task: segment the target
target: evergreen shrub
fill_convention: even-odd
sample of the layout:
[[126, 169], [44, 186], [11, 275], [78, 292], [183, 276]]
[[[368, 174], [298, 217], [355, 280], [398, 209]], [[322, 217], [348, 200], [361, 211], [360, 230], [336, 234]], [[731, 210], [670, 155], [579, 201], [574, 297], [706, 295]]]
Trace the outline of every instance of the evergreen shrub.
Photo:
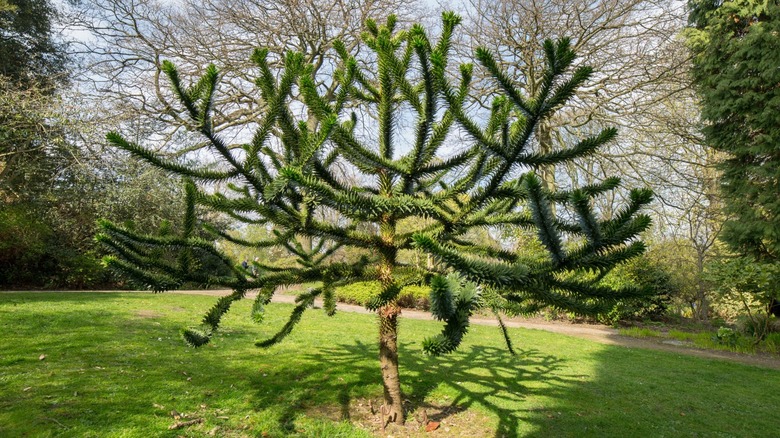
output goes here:
[[[378, 297], [381, 291], [381, 285], [375, 281], [368, 281], [366, 282], [357, 282], [342, 287], [336, 288], [335, 292], [337, 301], [350, 304], [365, 305], [373, 299]], [[400, 307], [427, 310], [431, 307], [429, 303], [430, 288], [424, 286], [414, 285], [409, 285], [402, 288], [398, 298]]]

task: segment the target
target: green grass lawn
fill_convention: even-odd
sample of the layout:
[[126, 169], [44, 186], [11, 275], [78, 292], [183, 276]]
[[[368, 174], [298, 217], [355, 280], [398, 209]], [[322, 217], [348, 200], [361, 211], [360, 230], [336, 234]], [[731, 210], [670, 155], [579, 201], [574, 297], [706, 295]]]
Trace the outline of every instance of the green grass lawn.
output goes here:
[[703, 349], [729, 351], [747, 354], [765, 353], [772, 354], [780, 354], [780, 333], [769, 333], [763, 341], [757, 344], [752, 337], [741, 334], [737, 331], [733, 331], [734, 335], [733, 342], [721, 342], [716, 338], [717, 329], [706, 331], [685, 331], [673, 329], [665, 331], [642, 327], [631, 327], [619, 329], [621, 335], [639, 338], [646, 338], [669, 339], [686, 342]]
[[[369, 436], [371, 418], [365, 414], [367, 399], [381, 399], [376, 345], [376, 324], [373, 316], [341, 313], [330, 319], [320, 310], [310, 310], [294, 333], [281, 344], [266, 350], [254, 348], [254, 341], [269, 336], [284, 323], [291, 306], [272, 305], [262, 326], [248, 320], [250, 301], [237, 304], [211, 345], [198, 350], [184, 346], [179, 334], [182, 327], [196, 322], [215, 301], [214, 297], [132, 293], [0, 293], [0, 436], [91, 436], [95, 437], [168, 436]], [[443, 359], [422, 356], [419, 341], [441, 329], [435, 322], [403, 320], [400, 330], [402, 385], [410, 407], [449, 408], [440, 429], [426, 436], [635, 437], [778, 437], [777, 415], [780, 404], [780, 371], [659, 352], [608, 346], [570, 337], [532, 330], [510, 330], [519, 354], [513, 357], [505, 351], [498, 328], [473, 326], [460, 351]], [[202, 418], [204, 423], [176, 430], [167, 430], [174, 422], [171, 410], [188, 415], [180, 421]]]

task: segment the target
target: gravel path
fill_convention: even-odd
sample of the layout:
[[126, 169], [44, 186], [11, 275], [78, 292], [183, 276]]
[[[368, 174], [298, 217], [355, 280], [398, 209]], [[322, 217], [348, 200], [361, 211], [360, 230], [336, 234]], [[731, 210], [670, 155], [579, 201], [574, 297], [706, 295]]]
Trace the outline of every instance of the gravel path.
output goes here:
[[[517, 318], [503, 321], [509, 327], [542, 330], [585, 339], [604, 344], [614, 345], [630, 348], [648, 349], [698, 357], [723, 360], [780, 370], [780, 356], [765, 354], [745, 354], [723, 351], [698, 349], [691, 344], [667, 339], [641, 339], [620, 335], [618, 330], [607, 326], [595, 324], [579, 324], [557, 321], [541, 321], [537, 319], [528, 319]], [[229, 294], [230, 290], [181, 290], [168, 293], [215, 296], [221, 296]], [[404, 309], [402, 313], [404, 318], [424, 320], [433, 320], [431, 313], [408, 309]], [[339, 311], [367, 314], [373, 313], [361, 306], [338, 303]], [[294, 303], [295, 295], [276, 293], [271, 301], [279, 303]], [[491, 326], [497, 326], [497, 320], [477, 317], [469, 319], [472, 324]], [[82, 291], [113, 293], [129, 291]], [[253, 298], [257, 293], [249, 293], [248, 297]], [[316, 305], [321, 306], [322, 302], [317, 301]], [[57, 291], [40, 291], [44, 292], [59, 292]]]
[[[678, 354], [714, 359], [724, 360], [780, 370], [780, 357], [766, 354], [757, 354], [753, 355], [722, 351], [698, 349], [691, 345], [677, 341], [665, 339], [641, 339], [620, 335], [617, 329], [603, 325], [593, 324], [577, 324], [566, 322], [542, 322], [538, 320], [518, 319], [504, 321], [505, 325], [509, 327], [541, 330], [590, 340], [598, 343], [622, 346], [628, 348], [639, 348], [670, 352]], [[405, 318], [424, 320], [434, 320], [430, 313], [416, 310], [404, 309], [401, 316]], [[228, 295], [231, 291], [209, 290], [195, 290], [191, 291], [175, 291], [170, 293], [192, 294], [216, 296]], [[338, 303], [338, 310], [349, 312], [367, 314], [374, 313], [361, 306]], [[294, 303], [295, 296], [277, 293], [272, 297], [272, 302], [283, 303]], [[498, 326], [497, 321], [493, 319], [481, 318], [471, 318], [470, 323], [479, 325]], [[314, 304], [321, 306], [319, 301]], [[255, 297], [250, 292], [249, 297]]]

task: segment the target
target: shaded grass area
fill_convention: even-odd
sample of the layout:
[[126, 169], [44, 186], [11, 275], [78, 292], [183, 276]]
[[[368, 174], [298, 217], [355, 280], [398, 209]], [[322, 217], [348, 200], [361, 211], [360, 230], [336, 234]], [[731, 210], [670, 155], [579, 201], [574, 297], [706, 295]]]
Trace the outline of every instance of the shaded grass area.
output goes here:
[[[262, 351], [253, 342], [269, 336], [286, 321], [291, 305], [271, 305], [263, 325], [252, 324], [248, 318], [250, 301], [237, 304], [211, 345], [198, 350], [184, 346], [179, 334], [182, 327], [193, 324], [214, 301], [214, 297], [146, 294], [16, 293], [0, 295], [0, 436], [208, 436], [301, 436], [366, 437], [378, 428], [359, 406], [372, 398], [377, 406], [382, 393], [375, 342], [376, 326], [373, 316], [341, 313], [328, 320], [322, 311], [310, 310], [296, 331], [281, 344]], [[424, 436], [577, 436], [776, 436], [775, 417], [780, 400], [780, 371], [658, 352], [610, 346], [539, 331], [515, 329], [510, 332], [520, 354], [509, 356], [497, 328], [473, 326], [460, 351], [442, 359], [422, 355], [419, 341], [441, 329], [434, 322], [403, 320], [400, 330], [402, 383], [409, 410], [449, 408], [434, 419], [444, 420], [440, 429]], [[204, 423], [172, 431], [172, 409], [187, 416], [180, 421], [202, 418]]]

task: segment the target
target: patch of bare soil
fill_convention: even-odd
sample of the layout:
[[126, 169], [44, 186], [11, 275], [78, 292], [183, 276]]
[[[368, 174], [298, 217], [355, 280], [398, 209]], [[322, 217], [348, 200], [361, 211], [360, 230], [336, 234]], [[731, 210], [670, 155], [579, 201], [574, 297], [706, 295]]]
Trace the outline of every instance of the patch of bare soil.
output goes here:
[[158, 318], [164, 316], [154, 311], [148, 310], [141, 310], [136, 313], [136, 317], [137, 316], [141, 318]]
[[339, 409], [334, 407], [319, 407], [316, 411], [306, 412], [314, 417], [326, 417], [335, 421], [348, 420], [354, 425], [368, 431], [377, 437], [406, 437], [410, 438], [433, 437], [466, 437], [491, 436], [495, 431], [488, 426], [493, 422], [477, 411], [449, 405], [438, 405], [426, 403], [414, 407], [406, 405], [407, 417], [404, 426], [391, 423], [382, 424], [381, 401], [365, 399], [357, 399], [351, 401], [348, 406], [343, 406]]

